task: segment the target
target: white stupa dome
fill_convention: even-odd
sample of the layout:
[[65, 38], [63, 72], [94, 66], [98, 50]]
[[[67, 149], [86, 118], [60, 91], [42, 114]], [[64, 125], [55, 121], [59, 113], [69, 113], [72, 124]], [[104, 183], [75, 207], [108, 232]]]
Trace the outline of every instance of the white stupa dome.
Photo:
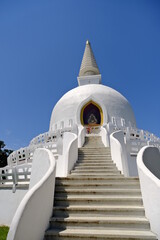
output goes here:
[[50, 128], [56, 123], [63, 120], [72, 119], [78, 124], [81, 124], [81, 118], [80, 120], [81, 111], [82, 107], [88, 102], [92, 100], [94, 102], [101, 106], [103, 113], [103, 122], [104, 124], [110, 122], [112, 117], [117, 117], [125, 119], [126, 124], [128, 125], [130, 121], [132, 127], [136, 125], [134, 114], [130, 105], [126, 98], [121, 95], [120, 93], [113, 89], [109, 87], [99, 84], [87, 84], [89, 85], [80, 86], [71, 90], [64, 95], [57, 103], [54, 108], [52, 112], [50, 123]]
[[[86, 114], [88, 114], [87, 111], [89, 112], [99, 111], [99, 115], [101, 119], [99, 123], [100, 125], [104, 125], [112, 121], [113, 116], [117, 119], [124, 119], [126, 126], [131, 126], [135, 127], [136, 123], [133, 111], [129, 103], [125, 97], [115, 90], [109, 87], [105, 86], [101, 84], [101, 76], [91, 47], [89, 41], [87, 41], [85, 51], [83, 57], [78, 79], [79, 86], [71, 90], [64, 95], [57, 103], [54, 108], [52, 112], [50, 123], [50, 129], [57, 123], [61, 121], [67, 121], [71, 118], [76, 124], [81, 125], [79, 124], [85, 125], [84, 120], [83, 111], [86, 105], [93, 104], [86, 110]], [[92, 106], [99, 110], [92, 109], [91, 110]], [[96, 120], [96, 113], [95, 116], [91, 116]], [[93, 113], [89, 115], [94, 115]]]

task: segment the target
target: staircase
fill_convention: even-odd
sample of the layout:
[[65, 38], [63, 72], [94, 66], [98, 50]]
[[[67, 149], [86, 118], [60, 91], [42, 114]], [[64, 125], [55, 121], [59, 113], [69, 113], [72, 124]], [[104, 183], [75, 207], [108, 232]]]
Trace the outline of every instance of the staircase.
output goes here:
[[68, 177], [64, 178], [57, 178], [56, 183], [53, 216], [50, 220], [50, 226], [45, 235], [45, 240], [81, 240], [87, 240], [91, 239], [106, 240], [104, 239], [113, 240], [131, 239], [137, 240], [144, 239], [157, 239], [155, 235], [150, 231], [150, 225], [145, 215], [138, 178], [125, 178], [120, 172], [112, 161], [109, 148], [104, 147], [101, 141], [100, 137], [87, 137], [84, 147], [79, 149], [78, 160], [74, 169]]

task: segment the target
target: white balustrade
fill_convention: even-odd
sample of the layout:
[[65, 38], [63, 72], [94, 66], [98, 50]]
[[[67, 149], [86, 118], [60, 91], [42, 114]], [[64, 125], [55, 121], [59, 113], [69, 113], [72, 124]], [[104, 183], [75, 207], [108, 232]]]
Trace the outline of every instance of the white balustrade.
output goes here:
[[[10, 154], [7, 160], [9, 166], [14, 166], [26, 163], [31, 163], [33, 158], [33, 154], [36, 148], [45, 148], [51, 150], [53, 154], [61, 154], [62, 150], [60, 148], [62, 145], [59, 140], [62, 136], [64, 132], [72, 132], [76, 133], [77, 129], [77, 126], [74, 124], [72, 119], [70, 119], [64, 123], [64, 121], [59, 122], [61, 123], [56, 123], [52, 128], [52, 130], [41, 134], [36, 137], [32, 139], [28, 147], [21, 148], [18, 150], [17, 150]], [[57, 149], [57, 143], [60, 143], [61, 146], [60, 145]]]
[[[33, 154], [36, 148], [45, 148], [51, 150], [54, 155], [58, 158], [58, 154], [62, 155], [63, 144], [63, 140], [62, 140], [64, 132], [72, 132], [77, 134], [77, 125], [73, 124], [73, 120], [69, 119], [68, 121], [63, 121], [59, 122], [52, 126], [52, 130], [48, 132], [43, 133], [32, 139], [28, 147], [22, 148], [10, 154], [7, 160], [10, 167], [10, 169], [13, 167], [25, 164], [30, 164], [33, 158]], [[150, 145], [160, 148], [160, 138], [158, 138], [153, 134], [152, 134], [147, 131], [141, 130], [130, 126], [126, 126], [125, 119], [112, 117], [112, 121], [107, 124], [107, 130], [110, 134], [117, 130], [122, 130], [124, 133], [124, 141], [126, 145], [127, 152], [132, 156], [136, 156], [139, 151], [143, 146]], [[86, 134], [97, 134], [100, 130], [100, 126], [92, 126], [88, 127], [85, 127]], [[6, 168], [2, 168], [0, 174], [2, 180], [4, 178], [9, 179], [7, 174], [10, 174]], [[14, 175], [11, 170], [11, 176]], [[3, 175], [1, 174], [3, 169]]]
[[13, 166], [26, 163], [31, 163], [32, 161], [33, 155], [33, 151], [34, 153], [35, 147], [33, 146], [28, 146], [30, 147], [20, 148], [20, 149], [15, 151], [9, 155], [8, 160], [7, 158], [8, 164], [9, 166]]
[[15, 193], [16, 188], [16, 184], [17, 185], [21, 183], [29, 183], [30, 179], [31, 171], [32, 164], [30, 163], [26, 163], [28, 164], [23, 164], [18, 166], [10, 167], [0, 168], [0, 185], [7, 186], [9, 184], [13, 186], [13, 190]]
[[124, 129], [125, 140], [125, 144], [126, 142], [128, 153], [129, 151], [132, 156], [137, 155], [137, 154], [141, 148], [147, 145], [150, 145], [158, 147], [160, 150], [160, 139], [153, 134], [152, 134], [147, 131], [142, 130], [138, 129], [132, 128], [127, 127], [125, 131]]
[[160, 149], [160, 138], [156, 137], [155, 135], [146, 131], [138, 129], [130, 125], [132, 124], [130, 123], [129, 122], [127, 127], [125, 121], [123, 118], [112, 117], [112, 118], [111, 122], [107, 124], [107, 128], [110, 134], [115, 131], [120, 130], [122, 130], [124, 133], [124, 139], [127, 146], [127, 151], [130, 152], [131, 155], [136, 155], [143, 146], [150, 145], [154, 146]]

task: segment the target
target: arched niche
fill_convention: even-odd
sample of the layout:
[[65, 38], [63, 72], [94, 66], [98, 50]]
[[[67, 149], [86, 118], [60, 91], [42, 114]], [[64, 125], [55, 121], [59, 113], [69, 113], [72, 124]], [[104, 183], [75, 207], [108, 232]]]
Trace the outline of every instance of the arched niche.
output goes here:
[[95, 102], [91, 100], [91, 101], [88, 102], [82, 107], [81, 112], [81, 124], [84, 125], [88, 125], [93, 126], [102, 125], [103, 123], [103, 112], [101, 107]]

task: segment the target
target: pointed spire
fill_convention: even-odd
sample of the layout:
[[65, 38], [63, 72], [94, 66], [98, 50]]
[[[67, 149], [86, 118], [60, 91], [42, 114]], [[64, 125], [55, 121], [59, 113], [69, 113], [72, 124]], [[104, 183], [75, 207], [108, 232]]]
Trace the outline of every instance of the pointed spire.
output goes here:
[[84, 76], [95, 75], [99, 75], [100, 73], [94, 56], [91, 46], [90, 42], [87, 39], [85, 49], [81, 65], [79, 73], [79, 77]]

